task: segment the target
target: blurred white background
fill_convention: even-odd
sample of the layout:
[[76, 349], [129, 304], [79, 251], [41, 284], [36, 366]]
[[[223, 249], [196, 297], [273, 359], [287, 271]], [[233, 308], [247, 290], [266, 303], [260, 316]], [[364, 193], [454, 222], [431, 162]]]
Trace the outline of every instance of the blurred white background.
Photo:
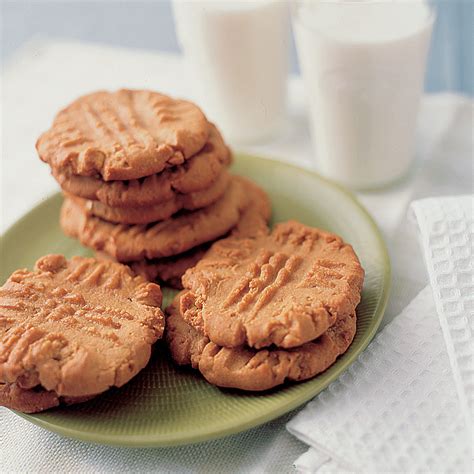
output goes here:
[[[0, 0], [1, 10], [1, 35], [0, 50], [2, 63], [27, 41], [37, 37], [74, 39], [82, 41], [103, 43], [112, 45], [161, 51], [178, 52], [179, 46], [176, 38], [170, 0], [130, 1], [73, 1], [65, 0], [55, 1], [33, 0]], [[472, 29], [474, 22], [474, 0], [430, 0], [437, 8], [437, 24], [434, 32], [426, 82], [426, 91], [456, 91], [472, 95], [474, 86], [473, 72]], [[290, 44], [290, 69], [293, 73], [298, 71], [294, 42]]]

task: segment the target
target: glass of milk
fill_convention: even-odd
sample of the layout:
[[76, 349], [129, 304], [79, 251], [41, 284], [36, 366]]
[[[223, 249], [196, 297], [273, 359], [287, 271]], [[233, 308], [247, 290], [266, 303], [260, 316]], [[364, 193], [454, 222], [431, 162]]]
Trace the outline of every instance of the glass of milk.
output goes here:
[[173, 7], [178, 38], [183, 50], [198, 103], [223, 132], [226, 139], [234, 143], [253, 143], [267, 139], [277, 134], [285, 121], [288, 62], [289, 15], [286, 2], [277, 0], [249, 0], [241, 1], [220, 0], [208, 1], [200, 0], [190, 1], [174, 0]]
[[416, 121], [423, 86], [426, 61], [434, 18], [434, 11], [422, 0], [377, 0], [313, 0], [296, 2], [292, 12], [297, 50], [309, 103], [311, 124], [317, 166], [321, 173], [350, 187], [358, 189], [375, 188], [394, 181], [406, 174], [414, 160]]

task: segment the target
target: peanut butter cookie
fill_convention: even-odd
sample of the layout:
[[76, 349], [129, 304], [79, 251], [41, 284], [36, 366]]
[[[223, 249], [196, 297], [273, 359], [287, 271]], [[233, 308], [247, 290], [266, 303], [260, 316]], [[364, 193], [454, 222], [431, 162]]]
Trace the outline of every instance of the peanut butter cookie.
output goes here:
[[203, 149], [180, 165], [168, 168], [157, 174], [134, 180], [104, 181], [98, 177], [94, 177], [75, 175], [62, 168], [52, 167], [52, 173], [64, 191], [82, 198], [99, 201], [105, 205], [113, 207], [145, 207], [172, 200], [178, 195], [199, 192], [212, 186], [231, 161], [231, 153], [215, 126], [210, 125], [210, 134], [209, 139]]
[[287, 380], [298, 381], [309, 379], [324, 371], [336, 361], [337, 357], [346, 352], [354, 337], [356, 330], [356, 314], [340, 315], [334, 325], [314, 341], [307, 342], [299, 347], [288, 349], [273, 348], [257, 350], [244, 346], [229, 348], [219, 346], [209, 341], [208, 337], [186, 322], [181, 315], [179, 300], [182, 294], [178, 294], [171, 306], [167, 308], [166, 331], [166, 340], [173, 360], [180, 365], [190, 365], [200, 371], [207, 381], [218, 386], [253, 391], [267, 390], [283, 383]]
[[63, 401], [68, 402], [81, 401], [101, 393], [113, 386], [120, 387], [137, 374], [147, 363], [150, 357], [152, 344], [161, 337], [164, 329], [164, 316], [160, 309], [162, 298], [160, 287], [134, 275], [128, 267], [114, 262], [99, 262], [92, 258], [74, 257], [68, 261], [62, 255], [49, 255], [38, 260], [33, 272], [25, 269], [14, 272], [0, 290], [0, 404], [28, 411], [36, 411], [54, 406]]
[[273, 344], [283, 348], [295, 347], [317, 338], [335, 323], [338, 316], [352, 314], [360, 300], [364, 272], [353, 249], [338, 236], [294, 221], [276, 225], [271, 235], [251, 239], [229, 238], [215, 243], [198, 264], [186, 272], [182, 279], [183, 287], [189, 290], [181, 299], [181, 309], [184, 319], [209, 337], [212, 342], [222, 347], [235, 347], [245, 345], [259, 349]]
[[187, 159], [199, 152], [209, 139], [210, 127], [202, 111], [195, 105], [187, 101], [174, 99], [159, 93], [143, 90], [120, 90], [116, 92], [99, 91], [79, 98], [56, 115], [52, 127], [39, 138], [36, 145], [40, 158], [54, 168], [65, 170], [72, 174], [86, 176], [100, 175], [104, 181], [135, 179], [161, 172], [164, 168], [181, 164]]

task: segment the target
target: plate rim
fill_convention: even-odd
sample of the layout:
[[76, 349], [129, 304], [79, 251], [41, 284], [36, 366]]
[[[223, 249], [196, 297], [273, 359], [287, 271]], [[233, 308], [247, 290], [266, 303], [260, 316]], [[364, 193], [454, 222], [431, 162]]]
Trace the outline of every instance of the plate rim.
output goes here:
[[[381, 297], [374, 311], [371, 327], [364, 335], [356, 352], [346, 357], [343, 364], [336, 368], [330, 379], [323, 382], [315, 393], [301, 393], [274, 409], [269, 411], [242, 424], [217, 429], [205, 432], [192, 433], [188, 435], [134, 435], [132, 440], [129, 435], [119, 434], [115, 435], [94, 433], [58, 426], [45, 420], [37, 419], [34, 414], [26, 414], [13, 410], [9, 410], [22, 418], [42, 428], [65, 437], [95, 444], [118, 447], [137, 448], [154, 448], [180, 446], [201, 443], [222, 438], [240, 433], [259, 426], [278, 418], [296, 409], [316, 396], [324, 390], [352, 365], [356, 358], [360, 356], [374, 337], [382, 321], [389, 298], [391, 287], [391, 265], [388, 250], [383, 235], [373, 217], [352, 192], [338, 183], [312, 170], [298, 166], [288, 162], [251, 153], [243, 153], [235, 152], [235, 158], [256, 159], [263, 162], [269, 162], [273, 165], [291, 169], [296, 172], [305, 174], [335, 189], [352, 202], [369, 224], [377, 242], [378, 252], [382, 258], [383, 272], [383, 281]], [[49, 205], [50, 201], [62, 194], [58, 191], [47, 195], [6, 229], [0, 236], [0, 256], [5, 241], [12, 232], [33, 214], [43, 207]]]

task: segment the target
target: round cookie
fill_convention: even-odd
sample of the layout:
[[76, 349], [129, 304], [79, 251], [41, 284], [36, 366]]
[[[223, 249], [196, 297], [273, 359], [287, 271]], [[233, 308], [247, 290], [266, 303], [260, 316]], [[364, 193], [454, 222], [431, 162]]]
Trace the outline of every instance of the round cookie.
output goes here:
[[66, 196], [76, 202], [87, 215], [95, 216], [110, 222], [126, 224], [146, 224], [151, 222], [155, 222], [167, 219], [182, 209], [187, 210], [195, 210], [208, 206], [218, 200], [224, 193], [228, 187], [230, 180], [230, 176], [227, 172], [223, 172], [213, 184], [207, 189], [187, 194], [178, 194], [168, 201], [145, 207], [110, 207], [98, 201], [88, 200], [68, 194]]
[[231, 348], [222, 347], [210, 342], [206, 336], [185, 321], [180, 313], [179, 297], [183, 294], [178, 294], [170, 307], [167, 308], [166, 329], [166, 340], [173, 360], [180, 365], [190, 365], [199, 370], [208, 382], [218, 386], [253, 391], [260, 391], [270, 389], [285, 382], [285, 380], [300, 381], [309, 379], [324, 371], [332, 365], [340, 355], [347, 351], [355, 335], [356, 329], [356, 314], [340, 315], [334, 325], [318, 338], [299, 347], [284, 350], [275, 348], [257, 350], [243, 346]]
[[[181, 279], [186, 270], [196, 265], [203, 257], [209, 248], [214, 242], [209, 242], [189, 250], [181, 254], [165, 258], [135, 262], [128, 263], [134, 272], [151, 281], [156, 281], [161, 282], [176, 289], [182, 289], [182, 284]], [[236, 226], [231, 230], [230, 235], [245, 237], [256, 237], [260, 235], [265, 235], [269, 233], [268, 223], [271, 213], [271, 207], [269, 199], [265, 192], [253, 183], [247, 181], [246, 186], [249, 203], [242, 213]], [[97, 258], [109, 260], [111, 257], [103, 252], [96, 252]]]
[[52, 173], [64, 191], [82, 198], [99, 201], [108, 206], [115, 207], [144, 207], [172, 200], [178, 195], [198, 192], [210, 187], [222, 173], [231, 161], [231, 153], [215, 126], [211, 124], [209, 139], [203, 149], [180, 165], [168, 168], [159, 173], [136, 180], [122, 181], [104, 181], [97, 177], [82, 176], [71, 174], [65, 169], [53, 167]]
[[74, 257], [68, 261], [62, 255], [49, 255], [38, 260], [33, 271], [24, 269], [14, 272], [0, 290], [0, 400], [3, 405], [37, 411], [64, 402], [83, 401], [103, 392], [112, 386], [121, 387], [144, 368], [150, 357], [152, 344], [163, 335], [164, 317], [160, 307], [162, 299], [160, 287], [134, 275], [128, 267], [114, 262], [100, 262], [92, 258]]
[[63, 230], [67, 235], [77, 238], [85, 245], [99, 251], [103, 251], [122, 262], [138, 261], [145, 258], [149, 259], [167, 257], [182, 253], [203, 243], [211, 241], [226, 233], [238, 222], [241, 212], [247, 205], [245, 184], [247, 181], [239, 177], [233, 177], [228, 188], [222, 197], [210, 206], [191, 212], [178, 214], [167, 220], [147, 225], [127, 225], [110, 223], [99, 218], [87, 215], [80, 206], [70, 199], [66, 199], [61, 210], [60, 222]]
[[253, 239], [228, 238], [215, 243], [203, 259], [194, 267], [186, 272], [182, 278], [183, 288], [190, 290], [181, 299], [181, 309], [184, 319], [207, 335], [212, 342], [222, 347], [234, 347], [245, 345], [259, 349], [273, 344], [283, 348], [297, 347], [318, 337], [334, 324], [338, 316], [353, 313], [359, 301], [364, 276], [364, 272], [353, 249], [338, 236], [294, 221], [276, 225], [271, 234]]
[[86, 176], [100, 175], [105, 181], [135, 179], [157, 173], [170, 166], [178, 165], [201, 150], [208, 140], [210, 130], [206, 117], [197, 106], [189, 102], [172, 98], [155, 92], [143, 90], [120, 90], [115, 92], [99, 91], [81, 97], [57, 114], [50, 129], [41, 135], [36, 144], [39, 157], [53, 168], [65, 170], [72, 174]]

